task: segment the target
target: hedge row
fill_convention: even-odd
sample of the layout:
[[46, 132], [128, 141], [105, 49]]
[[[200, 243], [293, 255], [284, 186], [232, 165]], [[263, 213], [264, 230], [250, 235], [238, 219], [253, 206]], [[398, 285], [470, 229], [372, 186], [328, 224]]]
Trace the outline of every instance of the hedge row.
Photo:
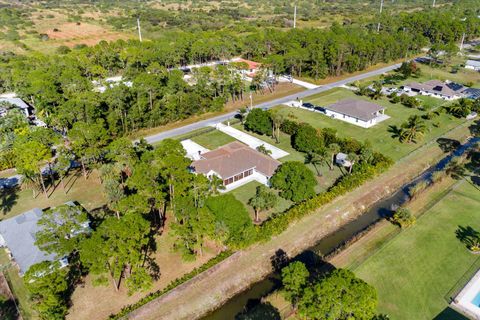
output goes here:
[[120, 319], [137, 309], [151, 301], [161, 296], [171, 290], [182, 284], [215, 265], [224, 260], [233, 254], [233, 252], [228, 250], [222, 252], [208, 261], [204, 264], [179, 278], [176, 279], [170, 282], [168, 286], [161, 290], [155, 291], [141, 299], [135, 303], [127, 306], [123, 308], [119, 313], [110, 315], [109, 319]]
[[360, 186], [366, 181], [383, 172], [392, 165], [393, 161], [379, 154], [376, 154], [374, 165], [359, 165], [357, 169], [351, 174], [341, 177], [334, 186], [331, 187], [328, 191], [321, 193], [316, 196], [301, 203], [284, 212], [274, 216], [256, 228], [256, 238], [254, 242], [259, 241], [267, 241], [273, 236], [275, 236], [286, 230], [291, 223], [298, 220], [307, 215], [312, 213], [322, 206], [330, 202], [336, 198]]

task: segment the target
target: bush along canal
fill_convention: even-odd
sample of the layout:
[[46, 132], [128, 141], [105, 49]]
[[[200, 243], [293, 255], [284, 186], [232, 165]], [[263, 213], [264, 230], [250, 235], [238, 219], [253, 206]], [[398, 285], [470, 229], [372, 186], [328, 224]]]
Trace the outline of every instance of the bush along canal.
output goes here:
[[[452, 160], [463, 155], [470, 149], [480, 142], [480, 138], [475, 137], [470, 139], [462, 145], [459, 145], [455, 150], [425, 171], [410, 182], [404, 185], [390, 196], [379, 201], [372, 206], [356, 219], [346, 224], [331, 234], [321, 239], [318, 243], [297, 256], [292, 260], [299, 260], [305, 263], [311, 268], [320, 272], [324, 272], [330, 270], [330, 265], [324, 261], [324, 257], [340, 252], [346, 245], [354, 239], [360, 236], [378, 222], [391, 216], [395, 210], [406, 203], [410, 199], [409, 192], [414, 186], [420, 183], [425, 183], [428, 185], [432, 183], [432, 177], [434, 172], [444, 170]], [[247, 290], [236, 296], [230, 300], [220, 308], [203, 318], [206, 320], [224, 320], [235, 319], [235, 316], [245, 310], [249, 309], [260, 302], [261, 298], [267, 295], [279, 287], [279, 276], [278, 269], [269, 276], [252, 286]], [[279, 252], [279, 261], [283, 260]]]

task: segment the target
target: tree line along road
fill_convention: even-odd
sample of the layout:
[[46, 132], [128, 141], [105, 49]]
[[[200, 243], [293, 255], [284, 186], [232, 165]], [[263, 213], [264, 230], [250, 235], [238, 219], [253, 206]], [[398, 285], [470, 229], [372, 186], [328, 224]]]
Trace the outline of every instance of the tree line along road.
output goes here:
[[[367, 72], [325, 85], [312, 89], [307, 90], [294, 94], [262, 103], [254, 106], [254, 108], [270, 109], [275, 106], [294, 100], [298, 98], [302, 98], [324, 92], [329, 90], [352, 82], [361, 80], [388, 72], [400, 67], [401, 63], [392, 65], [375, 70]], [[156, 134], [144, 137], [147, 142], [151, 144], [156, 143], [162, 140], [189, 133], [189, 132], [219, 123], [225, 121], [234, 117], [238, 113], [234, 111], [218, 116], [173, 129]]]

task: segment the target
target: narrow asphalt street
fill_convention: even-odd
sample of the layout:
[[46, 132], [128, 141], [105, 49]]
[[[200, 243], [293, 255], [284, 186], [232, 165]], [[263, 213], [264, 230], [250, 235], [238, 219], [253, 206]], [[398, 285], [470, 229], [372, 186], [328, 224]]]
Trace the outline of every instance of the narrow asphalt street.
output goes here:
[[[401, 65], [400, 63], [350, 77], [342, 80], [294, 94], [259, 104], [253, 107], [258, 108], [269, 109], [276, 106], [298, 98], [302, 98], [313, 95], [356, 81], [361, 80], [388, 72], [397, 68]], [[234, 117], [237, 112], [233, 111], [219, 116], [199, 121], [195, 123], [173, 129], [156, 134], [144, 137], [148, 143], [155, 143], [165, 139], [185, 134], [198, 129], [216, 124], [216, 123], [223, 122]]]

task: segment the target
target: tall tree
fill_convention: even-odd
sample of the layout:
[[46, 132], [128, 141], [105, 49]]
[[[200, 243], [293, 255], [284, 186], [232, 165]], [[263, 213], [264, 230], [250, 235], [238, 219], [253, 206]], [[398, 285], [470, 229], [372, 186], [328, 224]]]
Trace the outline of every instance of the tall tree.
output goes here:
[[287, 199], [297, 202], [307, 199], [315, 195], [314, 187], [318, 184], [313, 173], [303, 163], [294, 161], [289, 161], [282, 164], [277, 170], [270, 180], [273, 187], [281, 190], [281, 196]]
[[268, 188], [263, 185], [256, 187], [256, 192], [254, 196], [249, 200], [249, 204], [254, 208], [255, 216], [255, 222], [259, 222], [259, 212], [266, 210], [273, 208], [277, 204], [278, 200], [277, 196], [273, 192], [268, 190]]

